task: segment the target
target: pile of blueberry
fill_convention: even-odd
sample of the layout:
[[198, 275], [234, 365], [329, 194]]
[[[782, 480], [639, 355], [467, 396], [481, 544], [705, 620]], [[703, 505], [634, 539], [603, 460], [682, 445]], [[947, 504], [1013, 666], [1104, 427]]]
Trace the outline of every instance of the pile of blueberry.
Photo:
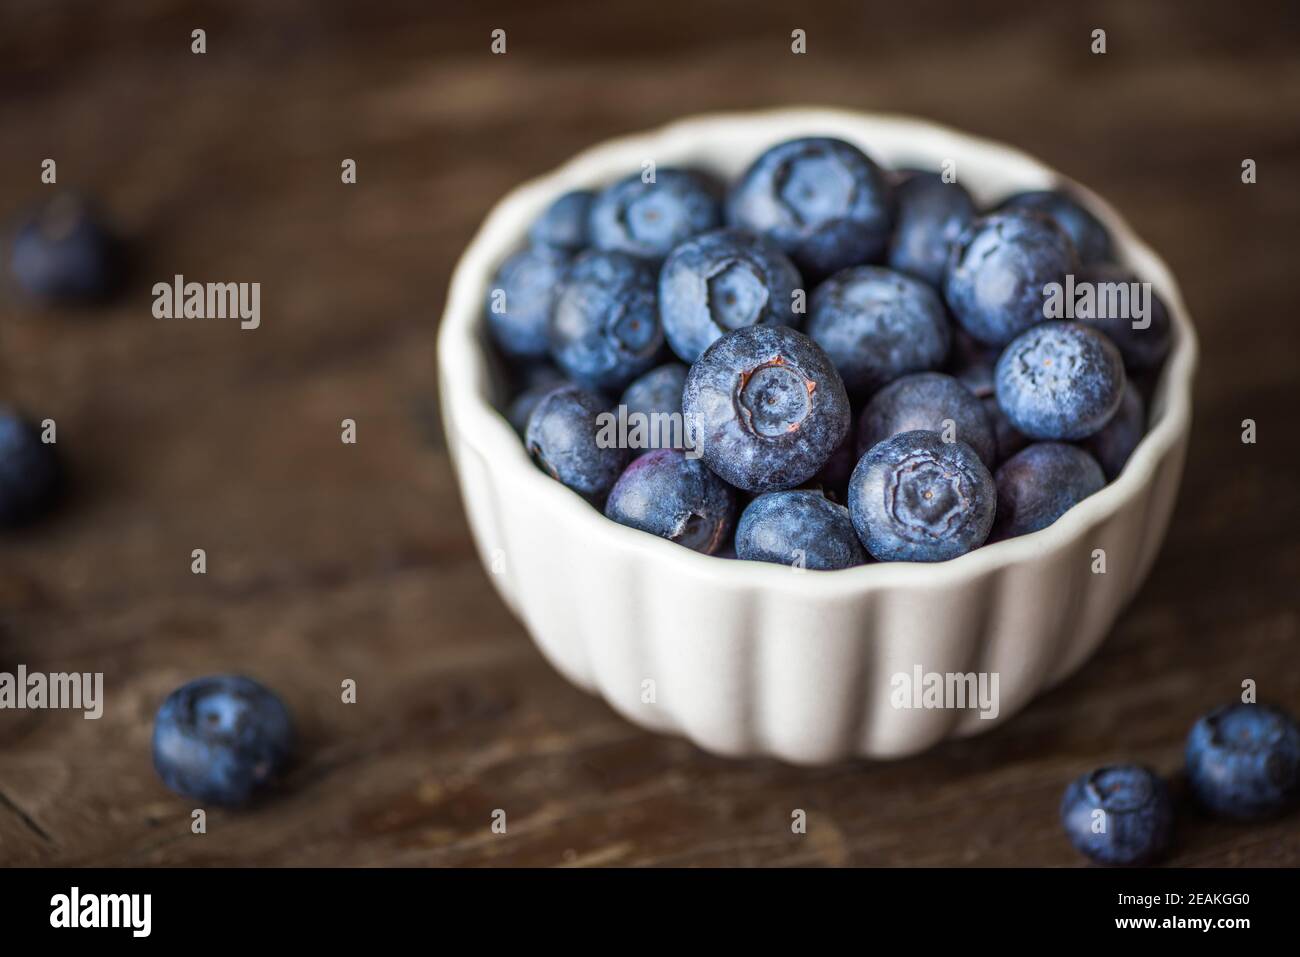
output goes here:
[[[1145, 431], [1145, 394], [1170, 348], [1172, 323], [1156, 296], [1140, 329], [1097, 296], [1067, 320], [1046, 317], [1048, 284], [1139, 281], [1115, 262], [1107, 229], [1065, 191], [1026, 192], [981, 212], [963, 186], [931, 171], [886, 171], [846, 141], [808, 137], [781, 143], [764, 152], [729, 190], [704, 173], [675, 168], [628, 176], [599, 192], [577, 191], [560, 196], [531, 227], [528, 245], [501, 264], [487, 296], [486, 324], [516, 383], [507, 414], [539, 467], [618, 521], [705, 553], [833, 570], [874, 560], [942, 561], [990, 542], [1039, 530], [1117, 475]], [[603, 412], [635, 420], [683, 423], [671, 441], [643, 445], [602, 435]]]
[[[1187, 785], [1198, 806], [1215, 816], [1243, 822], [1273, 818], [1293, 807], [1300, 798], [1300, 723], [1282, 710], [1260, 704], [1232, 704], [1198, 719], [1188, 737], [1185, 756]], [[1168, 785], [1152, 770], [1140, 764], [1104, 767], [1079, 777], [1067, 787], [1060, 808], [1061, 821], [1071, 842], [1082, 853], [1101, 864], [1130, 865], [1151, 862], [1170, 845], [1175, 808]]]

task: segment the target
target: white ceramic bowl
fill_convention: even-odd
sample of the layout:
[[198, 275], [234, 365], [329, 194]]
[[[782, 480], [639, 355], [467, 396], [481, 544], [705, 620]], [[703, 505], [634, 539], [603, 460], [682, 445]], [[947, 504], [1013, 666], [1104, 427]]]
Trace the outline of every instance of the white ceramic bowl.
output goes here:
[[[892, 757], [918, 752], [946, 738], [990, 729], [1080, 667], [1102, 640], [1147, 574], [1164, 536], [1178, 489], [1189, 432], [1196, 343], [1179, 291], [1168, 269], [1109, 206], [1085, 189], [1078, 192], [1111, 231], [1119, 258], [1152, 284], [1173, 313], [1175, 342], [1150, 409], [1151, 427], [1118, 479], [1040, 532], [985, 547], [943, 564], [882, 563], [826, 573], [705, 556], [611, 521], [532, 465], [521, 442], [496, 407], [504, 388], [487, 353], [482, 307], [495, 267], [522, 242], [528, 225], [555, 196], [568, 189], [600, 186], [641, 167], [643, 161], [708, 168], [732, 180], [767, 147], [791, 137], [826, 134], [855, 143], [883, 165], [935, 167], [955, 159], [958, 178], [984, 207], [1017, 190], [1054, 186], [1067, 180], [1021, 152], [928, 123], [899, 117], [813, 109], [701, 116], [590, 148], [556, 171], [514, 190], [493, 209], [456, 268], [439, 337], [439, 383], [448, 442], [479, 553], [499, 591], [553, 665], [577, 686], [598, 692], [627, 719], [652, 730], [681, 734], [709, 751], [729, 755], [768, 755], [806, 765], [857, 756]], [[891, 703], [892, 677], [922, 673], [997, 673], [998, 716], [984, 719], [977, 710], [897, 708]], [[1105, 550], [1105, 574], [1093, 573], [1096, 548]]]

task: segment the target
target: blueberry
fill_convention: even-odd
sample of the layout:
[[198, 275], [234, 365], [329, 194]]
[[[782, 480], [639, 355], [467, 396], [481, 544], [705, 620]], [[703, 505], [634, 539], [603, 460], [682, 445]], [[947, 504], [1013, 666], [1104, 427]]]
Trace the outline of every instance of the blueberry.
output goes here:
[[934, 562], [955, 558], [985, 543], [993, 523], [996, 504], [994, 480], [974, 449], [962, 441], [946, 442], [934, 431], [918, 430], [897, 434], [874, 446], [860, 460], [849, 482], [849, 510], [854, 527], [870, 555], [881, 561], [911, 561]]
[[548, 330], [552, 357], [571, 379], [596, 389], [622, 390], [633, 378], [653, 367], [660, 358], [664, 343], [658, 312], [654, 270], [641, 261], [621, 253], [589, 250], [576, 257], [559, 288]]
[[575, 190], [563, 194], [549, 205], [530, 227], [528, 240], [535, 245], [552, 247], [572, 254], [580, 251], [589, 244], [588, 219], [595, 194], [588, 190]]
[[569, 263], [569, 256], [561, 250], [548, 247], [530, 247], [513, 254], [499, 267], [488, 292], [485, 308], [489, 329], [501, 350], [511, 358], [534, 358], [548, 355], [548, 325], [558, 289]]
[[1137, 388], [1131, 381], [1126, 383], [1120, 405], [1116, 413], [1102, 429], [1082, 442], [1082, 446], [1090, 452], [1101, 466], [1108, 480], [1116, 478], [1146, 432], [1145, 404]]
[[1142, 328], [1133, 328], [1136, 317], [1131, 294], [1126, 308], [1124, 299], [1116, 296], [1116, 284], [1126, 285], [1132, 294], [1133, 284], [1141, 282], [1134, 273], [1121, 267], [1108, 264], [1099, 264], [1081, 270], [1075, 285], [1085, 281], [1101, 292], [1091, 301], [1076, 305], [1075, 317], [1106, 335], [1118, 348], [1128, 371], [1141, 372], [1158, 368], [1168, 355], [1172, 344], [1172, 323], [1165, 303], [1154, 291], [1150, 291], [1148, 323]]
[[705, 178], [690, 171], [670, 168], [656, 170], [654, 182], [646, 183], [640, 173], [630, 175], [603, 190], [591, 204], [589, 223], [591, 241], [598, 249], [618, 252], [653, 260], [663, 260], [675, 246], [691, 237], [721, 225], [721, 213], [718, 201]]
[[1186, 747], [1187, 774], [1191, 791], [1202, 805], [1215, 814], [1239, 820], [1263, 819], [1286, 810], [1300, 798], [1300, 726], [1289, 714], [1267, 705], [1237, 703], [1216, 710], [1198, 720], [1190, 732]]
[[704, 460], [711, 469], [734, 486], [756, 492], [791, 488], [809, 479], [819, 470], [847, 434], [851, 412], [843, 384], [827, 355], [811, 339], [785, 326], [749, 326], [726, 334], [709, 347], [689, 372], [683, 396], [683, 411], [700, 438]]
[[123, 245], [91, 204], [71, 194], [63, 194], [48, 202], [19, 227], [13, 241], [11, 264], [13, 275], [20, 286], [33, 296], [58, 303], [90, 303], [104, 301], [120, 288], [124, 266]]
[[841, 140], [829, 138], [807, 138], [785, 141], [765, 151], [749, 168], [727, 197], [728, 224], [757, 232], [772, 240], [793, 259], [805, 278], [818, 280], [845, 267], [882, 259], [892, 226], [892, 195], [883, 171], [857, 148]]
[[1080, 323], [1053, 320], [1030, 328], [1010, 343], [999, 358], [995, 372], [996, 399], [1016, 429], [1033, 439], [1079, 440], [1097, 432], [1113, 417], [1121, 402], [1126, 380], [1122, 360], [1117, 349], [1105, 336]]
[[1065, 790], [1060, 808], [1060, 817], [1068, 838], [1077, 850], [1097, 863], [1109, 865], [1133, 865], [1148, 862], [1159, 856], [1168, 845], [1172, 829], [1173, 813], [1172, 804], [1166, 784], [1151, 770], [1143, 766], [1124, 765], [1101, 768], [1075, 779]]
[[899, 378], [875, 394], [863, 410], [859, 423], [857, 449], [860, 454], [868, 452], [873, 446], [897, 434], [922, 429], [938, 433], [941, 437], [961, 441], [972, 447], [986, 465], [991, 467], [996, 461], [995, 437], [982, 403], [953, 377], [941, 373], [921, 372]]
[[538, 401], [529, 418], [525, 433], [526, 447], [534, 462], [552, 477], [592, 502], [600, 502], [616, 481], [627, 460], [627, 451], [615, 442], [601, 440], [600, 414], [608, 411], [600, 397], [577, 386], [569, 385], [556, 388]]
[[1017, 193], [1006, 199], [999, 209], [1010, 211], [1032, 211], [1048, 216], [1067, 233], [1076, 249], [1081, 263], [1087, 264], [1106, 261], [1112, 258], [1112, 242], [1106, 227], [1084, 206], [1066, 192], [1043, 190]]
[[807, 334], [825, 350], [841, 375], [850, 396], [865, 396], [908, 373], [938, 368], [946, 358], [951, 343], [951, 329], [943, 303], [933, 289], [921, 281], [883, 267], [861, 266], [844, 269], [823, 282], [815, 291], [810, 302]]
[[261, 684], [242, 676], [221, 675], [197, 679], [169, 694], [156, 715], [152, 743], [154, 767], [166, 786], [181, 795], [215, 805], [242, 806], [267, 788], [286, 766], [295, 745], [291, 717], [281, 700]]
[[674, 352], [689, 364], [695, 362], [707, 347], [727, 331], [756, 324], [797, 326], [800, 318], [793, 311], [793, 293], [803, 285], [797, 269], [775, 245], [754, 234], [740, 230], [724, 229], [701, 234], [676, 247], [664, 263], [659, 278], [659, 302], [665, 335]]
[[714, 554], [728, 542], [734, 519], [736, 503], [734, 491], [699, 460], [672, 449], [655, 449], [634, 459], [611, 490], [605, 511], [607, 517], [621, 524], [654, 534], [704, 554]]
[[894, 191], [897, 204], [896, 224], [888, 255], [889, 267], [924, 280], [937, 288], [941, 285], [952, 245], [976, 215], [976, 207], [966, 189], [958, 183], [945, 182], [939, 173], [917, 172], [907, 177]]
[[806, 490], [768, 492], [752, 500], [742, 514], [736, 533], [737, 558], [821, 570], [832, 570], [865, 564], [866, 557], [845, 507], [831, 502], [818, 492]]
[[626, 409], [629, 416], [635, 413], [651, 416], [656, 413], [681, 415], [682, 407], [682, 395], [688, 370], [687, 366], [678, 362], [670, 362], [644, 373], [630, 384], [624, 392], [620, 402]]
[[1035, 214], [1010, 212], [991, 215], [971, 222], [953, 247], [944, 281], [944, 295], [956, 321], [978, 340], [988, 345], [1005, 345], [1021, 332], [1044, 320], [1045, 286], [1050, 283], [1065, 283], [1067, 275], [1077, 271], [1077, 257], [1069, 238], [1053, 221]]
[[1098, 491], [1105, 485], [1105, 477], [1100, 466], [1090, 454], [1077, 446], [1054, 442], [1042, 442], [1029, 445], [1006, 460], [998, 469], [996, 475], [998, 506], [993, 538], [999, 540], [1027, 534], [1049, 526], [1074, 505]]
[[11, 528], [21, 526], [37, 519], [47, 512], [57, 500], [62, 487], [63, 470], [54, 445], [43, 442], [38, 427], [11, 408], [0, 406], [0, 527]]

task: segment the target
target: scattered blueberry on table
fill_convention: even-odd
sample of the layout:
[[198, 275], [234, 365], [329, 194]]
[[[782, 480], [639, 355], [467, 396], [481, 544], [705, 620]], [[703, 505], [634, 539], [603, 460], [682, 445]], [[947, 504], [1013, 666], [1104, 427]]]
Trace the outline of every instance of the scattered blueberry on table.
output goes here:
[[92, 203], [73, 194], [60, 194], [37, 209], [33, 215], [19, 226], [13, 238], [10, 265], [16, 283], [32, 297], [58, 305], [94, 304], [105, 301], [121, 288], [125, 267], [123, 243]]
[[1152, 862], [1167, 848], [1172, 831], [1173, 807], [1167, 786], [1153, 770], [1139, 765], [1120, 765], [1101, 768], [1080, 776], [1067, 787], [1060, 806], [1060, 817], [1068, 838], [1077, 850], [1097, 863], [1109, 865], [1137, 865]]
[[1256, 820], [1276, 815], [1295, 805], [1300, 798], [1300, 724], [1289, 714], [1268, 705], [1237, 703], [1216, 710], [1198, 720], [1189, 734], [1186, 746], [1187, 775], [1191, 791], [1202, 806], [1216, 815], [1239, 820]]
[[61, 492], [63, 471], [54, 445], [43, 442], [38, 426], [13, 408], [0, 406], [0, 528], [14, 528], [37, 520], [53, 506]]
[[[1068, 190], [1025, 190], [983, 208], [965, 187], [931, 170], [886, 171], [857, 146], [832, 137], [807, 137], [775, 144], [753, 159], [728, 190], [701, 171], [668, 167], [557, 196], [533, 222], [524, 247], [500, 265], [493, 287], [505, 290], [509, 309], [485, 315], [492, 339], [514, 374], [515, 390], [502, 405], [538, 466], [620, 523], [712, 555], [786, 564], [796, 552], [809, 570], [845, 568], [871, 561], [944, 561], [994, 542], [1039, 531], [1119, 475], [1147, 430], [1146, 392], [1170, 353], [1174, 327], [1164, 302], [1115, 256], [1106, 226]], [[1109, 294], [1070, 300], [1074, 318], [1057, 318], [1061, 292], [1083, 283], [1112, 283]], [[677, 420], [681, 429], [638, 431], [632, 420]], [[597, 425], [603, 413], [620, 424], [617, 437]]]
[[276, 695], [253, 679], [232, 674], [199, 678], [170, 693], [156, 715], [152, 742], [154, 767], [166, 786], [181, 795], [216, 805], [238, 807], [246, 804], [269, 788], [286, 767], [294, 749], [294, 729], [288, 710]]

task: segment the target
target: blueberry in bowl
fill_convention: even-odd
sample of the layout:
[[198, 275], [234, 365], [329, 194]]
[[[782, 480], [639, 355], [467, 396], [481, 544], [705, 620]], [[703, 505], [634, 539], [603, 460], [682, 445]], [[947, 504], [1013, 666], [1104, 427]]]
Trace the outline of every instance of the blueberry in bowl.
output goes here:
[[1109, 339], [1084, 324], [1053, 320], [1030, 328], [1010, 343], [999, 358], [994, 375], [997, 402], [1017, 430], [1030, 438], [1048, 440], [1082, 440], [1100, 431], [1117, 412], [1122, 401], [1126, 379], [1121, 355]]
[[664, 341], [659, 315], [654, 269], [625, 253], [586, 250], [575, 259], [560, 282], [548, 315], [549, 352], [557, 365], [573, 380], [595, 389], [621, 389], [661, 360]]
[[925, 282], [883, 267], [857, 266], [836, 273], [816, 287], [809, 308], [806, 333], [825, 350], [839, 371], [850, 396], [868, 396], [908, 373], [938, 369], [947, 358], [953, 334], [945, 307], [937, 292]]
[[[896, 757], [995, 726], [1084, 664], [1146, 576], [1168, 525], [1189, 435], [1195, 338], [1176, 285], [1163, 264], [1101, 199], [1016, 150], [912, 119], [800, 109], [699, 118], [597, 146], [553, 174], [518, 189], [494, 210], [455, 271], [439, 338], [438, 375], [448, 442], [473, 535], [492, 582], [550, 661], [571, 681], [604, 697], [635, 724], [688, 737], [710, 751], [818, 764], [853, 756]], [[570, 303], [582, 318], [559, 346], [586, 339], [592, 357], [542, 358], [591, 398], [577, 438], [609, 456], [595, 493], [567, 488], [530, 454], [502, 414], [514, 398], [501, 379], [483, 309], [484, 296], [502, 262], [536, 240], [533, 225], [561, 196], [578, 189], [598, 194], [635, 173], [646, 159], [730, 184], [725, 226], [758, 234], [793, 262], [803, 284], [791, 298], [794, 322], [724, 329], [693, 361], [668, 350], [659, 271], [677, 248], [719, 228], [718, 222], [676, 240], [660, 256], [602, 249], [591, 234], [567, 256], [623, 255], [648, 270], [629, 287], [653, 292], [658, 327], [628, 350], [616, 330], [627, 311]], [[1033, 190], [1064, 190], [1105, 224], [1116, 264], [1149, 282], [1169, 310], [1171, 347], [1156, 369], [1140, 373], [1152, 386], [1138, 441], [1113, 481], [1080, 498], [1047, 526], [1004, 539], [994, 533], [999, 504], [994, 472], [1025, 445], [1059, 443], [1089, 455], [1125, 413], [1126, 372], [1115, 407], [1066, 409], [1098, 429], [1082, 437], [1044, 439], [1021, 433], [1002, 410], [991, 372], [1013, 338], [1046, 323], [1043, 286], [1078, 269], [1069, 233], [1042, 211], [997, 211], [1009, 195]], [[881, 380], [850, 396], [851, 351], [836, 356], [812, 334], [811, 302], [840, 270], [888, 268], [911, 203], [888, 169], [921, 169], [932, 179], [953, 158], [975, 212], [961, 236], [998, 217], [1043, 241], [982, 246], [1002, 268], [984, 271], [961, 243], [947, 251], [966, 271], [936, 288], [955, 349], [926, 357], [924, 369], [882, 364]], [[987, 462], [963, 435], [981, 432], [950, 414], [919, 422], [913, 440], [930, 458], [894, 472], [907, 507], [890, 510], [861, 497], [856, 524], [850, 482], [862, 459], [897, 436], [857, 449], [852, 423], [878, 395], [908, 376], [948, 373], [963, 392], [958, 409], [979, 409], [994, 439]], [[712, 525], [695, 519], [623, 524], [608, 517], [610, 490], [632, 462], [655, 452], [671, 481], [645, 481], [653, 496], [618, 496], [619, 515], [658, 518], [652, 502], [698, 498], [680, 480], [690, 461], [731, 489], [739, 516], [710, 555]], [[880, 662], [920, 663], [930, 672], [990, 671], [1002, 675], [1000, 714], [989, 720], [967, 710], [895, 710]], [[676, 416], [673, 394], [684, 366], [681, 425], [696, 412], [711, 426], [668, 456], [601, 427], [620, 406]], [[820, 549], [849, 544], [840, 512], [814, 504], [819, 489], [846, 506], [865, 563], [823, 569]], [[727, 277], [736, 313], [749, 317], [753, 285]], [[777, 337], [772, 353], [725, 345], [734, 338]], [[605, 282], [594, 282], [577, 298], [612, 303]], [[1107, 553], [1111, 574], [1087, 574], [1098, 548]], [[775, 530], [767, 561], [749, 532]], [[887, 354], [884, 331], [862, 333], [865, 346]], [[792, 573], [784, 549], [804, 551], [803, 574]], [[979, 343], [981, 367], [964, 362], [971, 339]], [[830, 140], [849, 145], [852, 152], [806, 145]], [[767, 500], [799, 502], [766, 516]], [[906, 538], [935, 528], [925, 549]], [[1106, 341], [1118, 336], [1080, 317]], [[654, 702], [645, 701], [645, 680], [655, 682]], [[1016, 289], [1034, 294], [1020, 310]]]
[[978, 218], [967, 227], [953, 246], [943, 282], [944, 296], [957, 322], [975, 339], [989, 345], [1003, 346], [1025, 330], [1045, 319], [1045, 289], [1052, 284], [1065, 285], [1066, 277], [1078, 271], [1078, 257], [1070, 238], [1053, 220], [1039, 214], [1011, 211]]
[[630, 174], [599, 193], [590, 205], [588, 230], [593, 247], [600, 250], [618, 252], [652, 260], [662, 260], [680, 242], [721, 225], [721, 212], [718, 199], [704, 178], [689, 170], [659, 168], [651, 181], [642, 173]]
[[982, 545], [992, 529], [997, 499], [994, 480], [974, 448], [960, 440], [945, 441], [934, 431], [918, 430], [896, 434], [873, 446], [861, 459], [849, 482], [849, 510], [852, 521], [869, 553], [880, 561], [938, 562], [953, 559]]
[[727, 229], [701, 234], [674, 247], [659, 274], [660, 311], [666, 337], [675, 354], [687, 363], [694, 363], [713, 342], [727, 332], [755, 324], [799, 326], [800, 318], [794, 311], [794, 297], [803, 282], [796, 268], [779, 248], [761, 236], [741, 230]]
[[846, 141], [828, 137], [790, 139], [767, 150], [743, 174], [728, 196], [726, 210], [728, 224], [760, 233], [777, 243], [810, 278], [821, 278], [848, 266], [881, 260], [887, 247], [893, 220], [893, 199], [888, 181], [880, 167], [861, 150]]
[[575, 385], [564, 385], [551, 390], [536, 403], [528, 419], [524, 439], [528, 454], [539, 467], [554, 479], [592, 502], [601, 502], [619, 477], [627, 460], [627, 450], [601, 441], [599, 417], [607, 410], [600, 396]]
[[793, 488], [815, 475], [847, 435], [851, 412], [843, 383], [830, 359], [811, 339], [788, 327], [751, 326], [728, 333], [713, 343], [690, 369], [683, 394], [683, 414], [698, 433], [705, 464], [733, 486], [753, 493]]
[[864, 409], [858, 426], [857, 447], [860, 454], [864, 454], [880, 442], [900, 433], [918, 430], [928, 430], [939, 434], [947, 441], [959, 440], [971, 447], [986, 465], [992, 467], [996, 462], [997, 450], [995, 434], [983, 404], [976, 396], [953, 377], [938, 372], [927, 372], [901, 376], [876, 393]]
[[736, 491], [699, 461], [676, 449], [655, 449], [634, 459], [612, 488], [605, 507], [605, 515], [620, 524], [645, 531], [704, 554], [715, 554], [727, 544], [733, 526], [736, 507]]
[[1109, 262], [1112, 257], [1112, 245], [1110, 236], [1104, 224], [1080, 202], [1064, 190], [1032, 190], [1017, 193], [1007, 198], [999, 208], [1004, 211], [1030, 211], [1046, 215], [1065, 231], [1077, 251], [1081, 264], [1086, 265]]
[[895, 228], [888, 255], [888, 265], [893, 269], [916, 277], [936, 288], [941, 287], [952, 248], [963, 231], [977, 215], [977, 208], [968, 191], [959, 182], [946, 180], [941, 174], [927, 171], [909, 171], [894, 191], [897, 207]]
[[783, 564], [802, 569], [832, 570], [865, 564], [867, 557], [845, 506], [832, 502], [819, 492], [810, 490], [791, 490], [764, 493], [754, 498], [746, 507], [740, 519], [736, 534], [736, 552], [738, 559]]
[[1002, 463], [996, 472], [997, 500], [997, 516], [993, 534], [997, 540], [1026, 535], [1050, 525], [1081, 501], [1101, 490], [1106, 481], [1102, 468], [1090, 453], [1078, 446], [1057, 442], [1037, 442], [1028, 445]]

